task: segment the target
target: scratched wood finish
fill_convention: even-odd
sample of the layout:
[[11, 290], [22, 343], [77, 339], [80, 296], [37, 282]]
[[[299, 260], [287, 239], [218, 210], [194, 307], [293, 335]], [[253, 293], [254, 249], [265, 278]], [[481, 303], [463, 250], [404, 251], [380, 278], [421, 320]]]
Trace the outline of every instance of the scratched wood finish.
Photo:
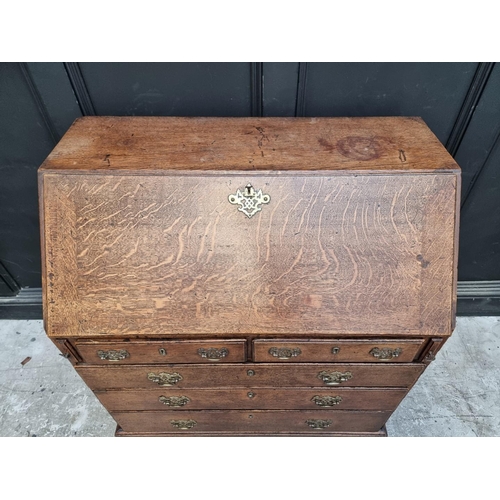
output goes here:
[[[382, 340], [378, 341], [366, 340], [342, 340], [338, 339], [332, 340], [292, 340], [262, 339], [253, 341], [253, 360], [257, 362], [290, 362], [294, 363], [307, 362], [401, 362], [412, 362], [423, 343], [423, 339], [407, 340]], [[372, 349], [384, 349], [399, 350], [397, 357], [378, 358], [374, 356]], [[291, 354], [294, 349], [298, 349], [300, 353]], [[276, 347], [276, 351], [269, 351]], [[283, 357], [279, 358], [280, 353]]]
[[110, 171], [123, 170], [134, 172], [145, 170], [202, 170], [206, 171], [263, 170], [374, 170], [407, 171], [444, 171], [457, 170], [457, 165], [439, 141], [419, 117], [318, 118], [193, 118], [171, 117], [86, 117], [77, 120], [43, 164], [43, 169], [52, 170]]
[[[319, 410], [327, 412], [341, 410], [394, 410], [407, 393], [407, 389], [386, 389], [328, 388], [309, 389], [301, 388], [272, 388], [220, 389], [180, 389], [172, 387], [141, 391], [127, 390], [113, 390], [95, 393], [101, 402], [109, 411], [172, 410], [182, 412], [186, 410], [225, 409], [299, 409]], [[159, 400], [161, 397], [184, 396], [190, 400], [184, 405], [177, 407], [167, 406]], [[319, 406], [314, 398], [325, 396], [341, 398], [340, 402], [332, 406]]]
[[[222, 340], [218, 341], [177, 341], [121, 342], [77, 342], [76, 347], [84, 362], [96, 364], [133, 364], [156, 363], [199, 363], [203, 362], [212, 363], [241, 362], [246, 361], [246, 342], [242, 340]], [[100, 358], [98, 351], [123, 351], [127, 352], [127, 357], [117, 361], [112, 361]], [[216, 350], [210, 358], [208, 355], [211, 349]]]
[[[321, 411], [272, 411], [260, 410], [244, 411], [232, 410], [224, 411], [209, 410], [194, 412], [177, 412], [173, 411], [159, 412], [144, 411], [140, 412], [113, 412], [112, 416], [125, 432], [153, 432], [160, 433], [169, 431], [181, 434], [194, 434], [206, 431], [261, 432], [288, 432], [295, 431], [320, 433], [325, 432], [372, 432], [379, 431], [389, 417], [391, 412], [338, 411], [327, 414]], [[194, 420], [197, 424], [191, 429], [178, 429], [172, 425], [171, 420]], [[312, 429], [308, 424], [307, 420], [326, 420], [330, 421], [329, 427]]]
[[183, 378], [170, 387], [181, 388], [263, 387], [328, 387], [319, 376], [320, 372], [350, 372], [353, 377], [338, 385], [342, 387], [397, 387], [410, 388], [424, 370], [424, 364], [370, 364], [366, 363], [338, 364], [317, 363], [305, 364], [260, 364], [246, 363], [244, 364], [204, 365], [184, 364], [157, 365], [103, 366], [81, 365], [75, 366], [78, 373], [92, 390], [121, 389], [150, 389], [158, 387], [158, 384], [148, 378], [148, 373], [177, 373]]
[[[46, 279], [46, 326], [50, 336], [137, 335], [151, 336], [202, 333], [233, 335], [257, 333], [325, 335], [450, 335], [452, 324], [456, 177], [451, 175], [368, 175], [316, 176], [296, 174], [292, 177], [271, 175], [235, 176], [133, 176], [45, 174], [44, 179]], [[250, 220], [228, 201], [228, 196], [249, 182], [271, 196], [271, 202]]]

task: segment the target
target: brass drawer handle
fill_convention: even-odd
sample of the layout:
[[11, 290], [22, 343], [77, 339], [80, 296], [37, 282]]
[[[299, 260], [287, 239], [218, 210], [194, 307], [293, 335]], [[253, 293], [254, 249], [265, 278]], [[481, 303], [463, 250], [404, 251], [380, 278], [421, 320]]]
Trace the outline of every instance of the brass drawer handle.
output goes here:
[[268, 350], [270, 355], [279, 359], [290, 359], [290, 358], [299, 356], [302, 352], [301, 349], [297, 348], [283, 348], [273, 347]]
[[243, 190], [243, 192], [238, 189], [236, 193], [228, 196], [228, 201], [232, 204], [239, 205], [238, 210], [243, 213], [249, 218], [250, 218], [261, 210], [261, 205], [269, 203], [271, 199], [269, 195], [262, 193], [262, 188], [256, 191], [251, 184], [247, 184]]
[[316, 395], [310, 400], [312, 401], [317, 405], [321, 407], [331, 407], [340, 404], [342, 400], [342, 397], [338, 396], [322, 396]]
[[124, 350], [109, 350], [107, 351], [99, 350], [97, 351], [97, 355], [101, 360], [116, 361], [120, 361], [130, 357], [130, 355], [128, 351]]
[[228, 356], [229, 352], [228, 348], [207, 348], [209, 349], [200, 348], [197, 352], [200, 357], [205, 358], [211, 361], [217, 361]]
[[339, 372], [332, 372], [322, 371], [318, 374], [318, 378], [322, 380], [326, 385], [338, 385], [349, 380], [353, 378], [352, 372], [347, 372], [343, 373]]
[[170, 422], [172, 426], [178, 428], [178, 429], [187, 430], [192, 428], [198, 424], [195, 420], [190, 419], [188, 420], [171, 420]]
[[369, 353], [370, 354], [377, 359], [384, 360], [386, 360], [396, 358], [402, 353], [402, 349], [400, 348], [393, 349], [389, 348], [383, 348], [381, 349], [377, 347], [371, 349]]
[[313, 419], [309, 419], [304, 422], [308, 425], [308, 426], [314, 429], [324, 429], [328, 427], [332, 424], [332, 420]]
[[147, 379], [161, 386], [170, 386], [176, 384], [184, 378], [177, 372], [173, 373], [161, 372], [157, 374], [152, 372], [147, 375]]
[[159, 398], [159, 402], [167, 406], [174, 407], [180, 407], [184, 406], [190, 402], [191, 401], [189, 397], [183, 396], [172, 396], [168, 397], [164, 396], [160, 396]]

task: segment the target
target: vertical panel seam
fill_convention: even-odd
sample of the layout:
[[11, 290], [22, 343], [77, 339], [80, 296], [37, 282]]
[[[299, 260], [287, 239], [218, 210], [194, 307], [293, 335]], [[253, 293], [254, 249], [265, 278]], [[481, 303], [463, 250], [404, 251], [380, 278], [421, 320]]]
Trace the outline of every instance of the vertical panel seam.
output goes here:
[[295, 117], [306, 117], [306, 104], [305, 99], [306, 93], [307, 75], [308, 63], [303, 62], [303, 63], [298, 62], [299, 68], [297, 80], [297, 89], [296, 102]]
[[446, 147], [451, 155], [455, 156], [458, 150], [469, 125], [473, 115], [482, 95], [495, 64], [493, 61], [488, 63], [479, 63], [459, 112], [456, 119], [449, 137], [446, 143]]
[[251, 116], [256, 117], [263, 117], [263, 91], [264, 93], [263, 84], [263, 62], [252, 62], [251, 65]]
[[22, 61], [19, 65], [22, 73], [38, 109], [47, 128], [55, 147], [58, 142], [60, 137], [56, 130], [54, 125], [41, 96], [37, 88], [27, 65], [28, 64]]
[[83, 77], [79, 63], [75, 62], [67, 62], [63, 63], [82, 114], [84, 116], [96, 116], [96, 112], [89, 92], [85, 81]]

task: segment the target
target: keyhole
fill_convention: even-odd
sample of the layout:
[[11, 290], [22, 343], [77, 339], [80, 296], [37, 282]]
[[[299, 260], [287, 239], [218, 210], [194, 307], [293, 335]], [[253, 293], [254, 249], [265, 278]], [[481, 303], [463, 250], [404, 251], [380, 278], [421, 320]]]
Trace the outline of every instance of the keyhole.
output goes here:
[[246, 188], [248, 197], [249, 196], [251, 195], [251, 185], [247, 185]]

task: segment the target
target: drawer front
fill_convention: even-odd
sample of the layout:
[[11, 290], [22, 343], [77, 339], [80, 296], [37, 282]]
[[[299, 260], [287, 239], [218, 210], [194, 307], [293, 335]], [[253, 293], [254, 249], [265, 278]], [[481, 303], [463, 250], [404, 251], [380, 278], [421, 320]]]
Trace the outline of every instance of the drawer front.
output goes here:
[[80, 365], [76, 367], [77, 371], [92, 390], [118, 389], [123, 388], [151, 389], [159, 386], [166, 387], [207, 388], [234, 387], [320, 387], [342, 386], [361, 387], [397, 387], [408, 388], [417, 380], [425, 366], [421, 364], [300, 364], [289, 365], [247, 363], [243, 365], [175, 365], [123, 366], [109, 366], [97, 367]]
[[236, 340], [204, 341], [178, 341], [122, 342], [77, 342], [76, 346], [84, 362], [92, 364], [138, 364], [161, 363], [209, 363], [242, 362], [246, 361], [246, 340]]
[[375, 432], [380, 430], [392, 412], [372, 412], [340, 411], [326, 414], [320, 411], [267, 411], [263, 410], [249, 411], [213, 411], [176, 412], [172, 411], [160, 412], [113, 412], [112, 415], [124, 432], [150, 433], [165, 433], [170, 432], [182, 434], [192, 434], [217, 431], [222, 432], [235, 432], [248, 433], [271, 432], [277, 433], [298, 432], [318, 434], [332, 432]]
[[314, 340], [309, 341], [301, 340], [263, 339], [253, 341], [253, 358], [255, 362], [393, 362], [412, 362], [423, 343], [424, 339], [400, 340]]
[[97, 391], [96, 395], [104, 406], [110, 411], [171, 410], [195, 410], [244, 409], [298, 409], [327, 411], [336, 410], [394, 410], [407, 393], [407, 389], [386, 389], [326, 388], [310, 389], [296, 388], [274, 389], [257, 387], [242, 389], [195, 389], [161, 388], [150, 390], [114, 390], [102, 392]]

